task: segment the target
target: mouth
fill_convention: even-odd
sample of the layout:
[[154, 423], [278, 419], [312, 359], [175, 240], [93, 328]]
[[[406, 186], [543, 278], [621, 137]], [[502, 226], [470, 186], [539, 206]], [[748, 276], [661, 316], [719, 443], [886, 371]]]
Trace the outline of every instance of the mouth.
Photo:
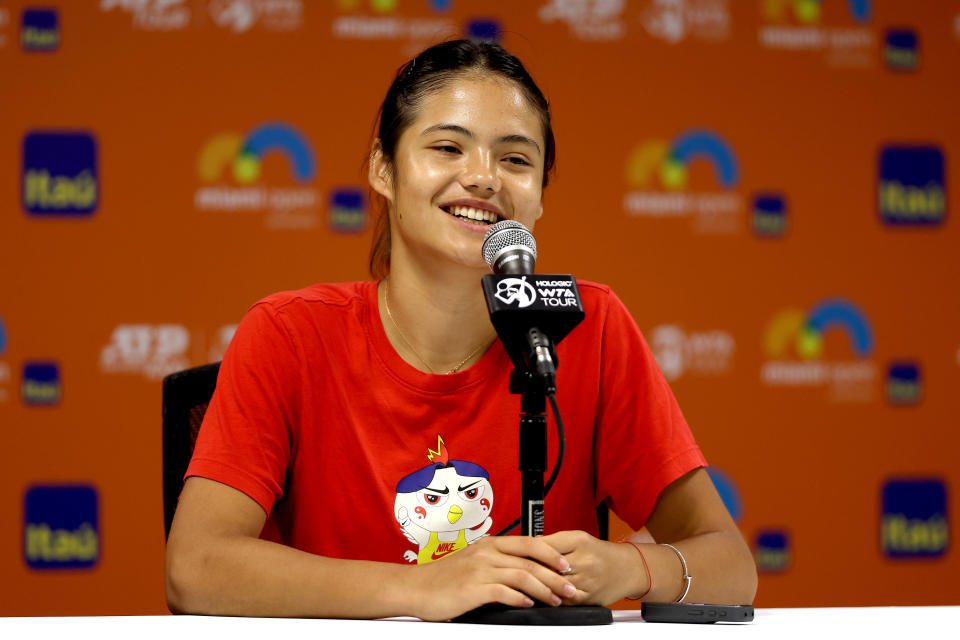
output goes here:
[[492, 211], [463, 205], [448, 205], [441, 207], [445, 212], [468, 223], [472, 223], [483, 226], [489, 226], [505, 218]]

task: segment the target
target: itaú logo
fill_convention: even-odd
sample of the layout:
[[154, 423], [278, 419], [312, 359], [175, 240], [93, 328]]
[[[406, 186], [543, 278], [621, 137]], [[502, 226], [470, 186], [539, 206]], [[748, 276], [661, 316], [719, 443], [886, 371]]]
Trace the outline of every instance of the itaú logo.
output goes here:
[[516, 304], [520, 308], [524, 308], [528, 307], [534, 303], [536, 299], [536, 292], [532, 285], [528, 283], [525, 279], [517, 278], [507, 278], [498, 282], [495, 297], [505, 304]]

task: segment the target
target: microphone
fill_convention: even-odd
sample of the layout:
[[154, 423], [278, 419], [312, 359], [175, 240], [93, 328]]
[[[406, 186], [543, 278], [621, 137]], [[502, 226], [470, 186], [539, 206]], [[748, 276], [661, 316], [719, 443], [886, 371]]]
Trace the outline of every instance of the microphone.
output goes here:
[[493, 225], [487, 230], [482, 247], [483, 257], [494, 273], [483, 277], [482, 281], [492, 322], [511, 359], [517, 368], [535, 375], [552, 391], [555, 387], [556, 359], [554, 345], [564, 338], [583, 318], [584, 314], [575, 280], [572, 276], [556, 275], [535, 275], [534, 270], [537, 255], [536, 242], [531, 232], [519, 222], [506, 220]]
[[521, 223], [511, 220], [504, 220], [493, 225], [487, 230], [482, 247], [482, 255], [494, 273], [509, 275], [526, 275], [533, 274], [537, 255], [536, 242], [531, 232]]

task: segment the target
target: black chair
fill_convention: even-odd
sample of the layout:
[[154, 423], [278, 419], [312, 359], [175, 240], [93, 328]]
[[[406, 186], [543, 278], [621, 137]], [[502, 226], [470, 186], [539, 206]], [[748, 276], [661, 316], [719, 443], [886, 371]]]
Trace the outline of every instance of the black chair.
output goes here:
[[216, 385], [220, 364], [216, 362], [174, 373], [165, 377], [162, 384], [163, 446], [163, 494], [165, 525], [165, 535], [168, 537], [180, 494], [184, 484], [183, 478], [191, 458], [201, 424]]

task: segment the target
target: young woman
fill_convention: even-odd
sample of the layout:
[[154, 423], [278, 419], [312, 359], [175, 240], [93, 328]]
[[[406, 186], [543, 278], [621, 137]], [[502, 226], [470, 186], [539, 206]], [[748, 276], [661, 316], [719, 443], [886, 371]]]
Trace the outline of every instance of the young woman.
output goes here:
[[[559, 345], [558, 400], [566, 429], [568, 457], [546, 503], [545, 537], [494, 536], [519, 515], [520, 481], [516, 465], [518, 397], [507, 394], [511, 364], [490, 323], [479, 281], [488, 268], [479, 251], [488, 224], [513, 219], [532, 229], [543, 214], [542, 195], [555, 155], [548, 103], [519, 61], [495, 44], [460, 41], [435, 45], [404, 65], [387, 94], [369, 161], [369, 184], [385, 203], [370, 262], [377, 281], [321, 286], [274, 295], [254, 305], [240, 327], [224, 360], [167, 544], [167, 595], [173, 611], [236, 615], [349, 617], [364, 618], [404, 615], [443, 621], [490, 601], [516, 606], [610, 603], [627, 596], [652, 601], [751, 603], [757, 585], [752, 556], [703, 469], [705, 462], [636, 325], [609, 287], [579, 282], [587, 319]], [[619, 544], [596, 539], [595, 507], [603, 500], [636, 529], [645, 526], [659, 544]]]

